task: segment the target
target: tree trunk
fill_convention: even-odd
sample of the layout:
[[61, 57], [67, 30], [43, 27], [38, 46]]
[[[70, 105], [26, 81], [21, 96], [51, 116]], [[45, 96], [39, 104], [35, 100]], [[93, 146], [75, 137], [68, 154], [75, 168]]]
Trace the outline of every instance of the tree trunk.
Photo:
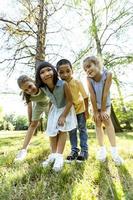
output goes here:
[[122, 132], [122, 129], [118, 120], [115, 113], [112, 105], [111, 106], [111, 117], [115, 130], [115, 132]]
[[94, 13], [94, 12], [93, 8], [94, 10], [93, 5], [95, 4], [92, 4], [91, 7], [91, 13], [92, 21], [93, 33], [93, 37], [95, 41], [96, 45], [97, 54], [102, 57], [102, 52], [100, 40], [98, 36], [98, 34], [96, 22], [96, 17]]
[[[38, 66], [41, 62], [45, 60], [45, 46], [46, 36], [47, 20], [47, 10], [46, 6], [48, 5], [44, 4], [44, 0], [39, 0], [38, 3], [39, 1], [38, 5], [39, 9], [37, 25], [38, 29], [37, 34], [37, 44], [36, 48], [35, 65], [35, 70], [36, 70]], [[43, 132], [43, 121], [44, 120], [40, 119], [39, 125], [35, 133], [36, 136], [38, 132], [39, 131]]]
[[39, 4], [38, 5], [39, 9], [38, 18], [37, 25], [38, 29], [37, 34], [37, 45], [36, 49], [35, 64], [35, 70], [37, 67], [40, 63], [40, 62], [44, 61], [45, 57], [45, 46], [46, 36], [47, 20], [47, 7], [46, 9], [47, 5], [45, 4], [44, 6], [44, 0], [39, 0]]

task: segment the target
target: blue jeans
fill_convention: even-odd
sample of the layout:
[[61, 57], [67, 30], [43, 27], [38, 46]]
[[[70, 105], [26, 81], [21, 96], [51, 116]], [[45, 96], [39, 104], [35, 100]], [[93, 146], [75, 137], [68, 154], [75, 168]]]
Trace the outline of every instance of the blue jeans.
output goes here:
[[[81, 151], [88, 152], [88, 146], [87, 142], [88, 138], [86, 124], [85, 113], [81, 113], [76, 115], [77, 117], [78, 129], [79, 131], [80, 143]], [[77, 128], [75, 129], [74, 129], [70, 131], [69, 130], [69, 135], [71, 146], [71, 150], [76, 152], [80, 151], [79, 150], [77, 146], [78, 145], [77, 132]]]

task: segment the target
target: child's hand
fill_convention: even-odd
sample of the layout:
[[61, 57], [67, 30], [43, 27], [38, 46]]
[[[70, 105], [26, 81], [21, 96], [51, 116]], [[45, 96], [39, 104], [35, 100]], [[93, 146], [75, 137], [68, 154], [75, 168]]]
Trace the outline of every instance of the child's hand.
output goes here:
[[65, 120], [66, 118], [62, 115], [61, 115], [58, 120], [58, 125], [60, 126], [64, 126]]
[[100, 114], [101, 120], [108, 120], [109, 118], [109, 114], [105, 111], [101, 111]]
[[93, 113], [93, 118], [95, 122], [101, 120], [100, 113], [98, 111]]

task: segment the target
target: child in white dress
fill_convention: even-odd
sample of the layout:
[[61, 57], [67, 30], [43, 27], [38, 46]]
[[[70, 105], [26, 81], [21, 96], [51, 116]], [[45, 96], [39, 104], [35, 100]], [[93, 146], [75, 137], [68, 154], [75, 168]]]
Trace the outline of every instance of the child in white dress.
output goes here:
[[44, 167], [52, 163], [54, 163], [53, 168], [54, 171], [59, 171], [62, 169], [64, 161], [63, 158], [63, 153], [66, 141], [67, 136], [67, 132], [77, 127], [77, 121], [75, 111], [73, 106], [72, 105], [72, 98], [70, 90], [67, 83], [65, 81], [59, 80], [57, 72], [53, 66], [50, 63], [46, 62], [42, 62], [38, 67], [36, 73], [36, 82], [37, 86], [42, 89], [50, 99], [51, 104], [48, 116], [48, 119], [46, 133], [49, 136], [51, 149], [51, 153], [46, 161], [42, 162]]

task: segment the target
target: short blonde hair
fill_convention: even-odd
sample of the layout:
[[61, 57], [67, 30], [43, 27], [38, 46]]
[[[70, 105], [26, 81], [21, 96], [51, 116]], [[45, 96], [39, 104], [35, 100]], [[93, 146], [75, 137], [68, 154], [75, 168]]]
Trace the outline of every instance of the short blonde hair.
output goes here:
[[83, 65], [87, 62], [91, 62], [95, 64], [101, 71], [102, 67], [102, 63], [101, 59], [94, 56], [89, 56], [83, 60]]

